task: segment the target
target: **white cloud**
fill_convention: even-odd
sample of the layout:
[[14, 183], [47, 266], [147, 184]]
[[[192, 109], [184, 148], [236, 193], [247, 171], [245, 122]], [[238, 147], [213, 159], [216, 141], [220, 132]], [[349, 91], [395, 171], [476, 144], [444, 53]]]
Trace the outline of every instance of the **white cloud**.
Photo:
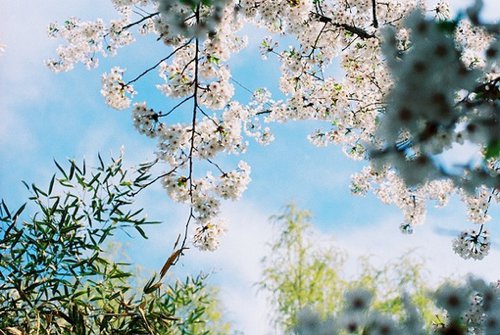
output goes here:
[[[452, 251], [451, 242], [454, 237], [441, 234], [436, 232], [437, 219], [431, 217], [426, 224], [416, 227], [414, 234], [410, 235], [402, 235], [398, 228], [400, 220], [396, 217], [376, 218], [369, 227], [352, 230], [346, 233], [342, 233], [342, 239], [338, 242], [351, 255], [355, 256], [372, 255], [372, 262], [381, 265], [397, 258], [410, 250], [414, 256], [425, 260], [424, 269], [429, 275], [429, 279], [435, 284], [446, 278], [465, 276], [468, 272], [491, 281], [500, 279], [500, 268], [496, 265], [500, 255], [500, 251], [492, 249], [487, 257], [481, 261], [467, 260], [462, 259]], [[460, 222], [457, 215], [439, 217], [439, 221], [446, 222]], [[358, 270], [357, 265], [351, 262], [349, 270], [352, 274]]]
[[24, 125], [28, 123], [23, 116], [16, 113], [7, 107], [0, 105], [0, 146], [6, 154], [10, 154], [22, 152], [26, 154], [30, 152], [36, 148], [36, 141], [32, 134], [26, 131], [27, 130]]
[[3, 100], [13, 100], [18, 103], [43, 99], [44, 95], [53, 93], [47, 84], [53, 81], [54, 76], [44, 65], [44, 59], [55, 54], [55, 48], [59, 41], [50, 40], [47, 35], [47, 25], [55, 20], [62, 20], [71, 16], [84, 15], [98, 8], [101, 14], [109, 12], [109, 4], [103, 6], [101, 2], [96, 0], [90, 1], [80, 1], [63, 2], [55, 0], [51, 0], [29, 5], [25, 2], [13, 1], [0, 1], [2, 10], [5, 14], [0, 22], [1, 39], [8, 47], [2, 57], [0, 64], [0, 69], [2, 73], [2, 81], [9, 84], [5, 87]]
[[219, 249], [212, 253], [191, 250], [187, 256], [187, 264], [192, 262], [199, 268], [214, 269], [213, 279], [215, 283], [221, 285], [221, 297], [224, 305], [227, 309], [229, 319], [235, 322], [236, 328], [243, 331], [247, 334], [265, 334], [269, 329], [268, 309], [264, 294], [257, 294], [255, 283], [259, 281], [261, 273], [260, 261], [267, 251], [265, 245], [271, 235], [271, 229], [268, 219], [269, 215], [263, 212], [259, 206], [246, 201], [227, 204], [222, 209], [223, 215], [228, 223], [228, 230], [222, 241]]

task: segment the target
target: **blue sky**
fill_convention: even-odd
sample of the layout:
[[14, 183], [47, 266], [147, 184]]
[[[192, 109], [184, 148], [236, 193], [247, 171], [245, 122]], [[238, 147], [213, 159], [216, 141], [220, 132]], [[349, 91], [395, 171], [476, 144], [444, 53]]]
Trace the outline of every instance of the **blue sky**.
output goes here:
[[[221, 287], [221, 294], [229, 316], [246, 334], [266, 334], [269, 329], [266, 318], [266, 304], [263, 296], [256, 296], [253, 285], [259, 278], [259, 261], [265, 252], [265, 242], [269, 240], [272, 230], [268, 222], [269, 216], [279, 213], [286, 204], [292, 201], [302, 208], [311, 210], [317, 230], [324, 234], [332, 234], [339, 245], [355, 256], [371, 254], [375, 263], [382, 263], [396, 257], [412, 247], [416, 255], [427, 259], [426, 267], [433, 281], [448, 275], [472, 272], [492, 280], [500, 278], [500, 251], [495, 248], [483, 262], [463, 261], [451, 251], [451, 236], [442, 233], [448, 229], [459, 230], [470, 227], [464, 208], [456, 198], [444, 209], [430, 209], [426, 224], [418, 229], [413, 236], [402, 236], [397, 228], [403, 217], [396, 208], [384, 205], [370, 195], [364, 198], [352, 196], [349, 191], [349, 176], [363, 167], [364, 163], [351, 161], [336, 147], [314, 148], [305, 137], [317, 125], [309, 122], [272, 125], [277, 140], [265, 148], [251, 141], [248, 153], [236, 158], [246, 160], [252, 167], [252, 182], [240, 202], [224, 203], [223, 210], [229, 229], [218, 252], [206, 253], [191, 250], [176, 270], [178, 274], [202, 270], [213, 274], [210, 280]], [[80, 65], [70, 73], [53, 74], [43, 64], [43, 60], [53, 56], [59, 42], [46, 38], [46, 28], [49, 22], [75, 16], [83, 19], [108, 18], [114, 16], [111, 5], [101, 0], [37, 1], [16, 1], [0, 0], [0, 7], [5, 14], [0, 23], [0, 42], [8, 46], [0, 59], [0, 197], [14, 206], [22, 203], [28, 195], [20, 181], [46, 184], [55, 170], [53, 159], [63, 161], [67, 158], [95, 160], [98, 152], [104, 155], [117, 154], [124, 145], [126, 162], [133, 165], [152, 158], [156, 143], [135, 132], [128, 111], [117, 112], [105, 106], [100, 93], [100, 74], [116, 64], [126, 68], [131, 75], [154, 63], [164, 51], [149, 40], [120, 51], [118, 57], [102, 59], [100, 68], [89, 72]], [[148, 230], [152, 238], [146, 241], [137, 238], [127, 242], [127, 251], [135, 262], [151, 269], [159, 269], [168, 255], [173, 241], [182, 228], [188, 213], [185, 207], [173, 203], [159, 185], [155, 185], [138, 202], [145, 205], [152, 219], [165, 222]], [[250, 47], [231, 61], [235, 78], [252, 89], [264, 86], [276, 86], [276, 62], [261, 62], [256, 43], [261, 32], [251, 29]], [[147, 100], [158, 106], [168, 106], [170, 102], [147, 86], [160, 80], [155, 73], [151, 73], [143, 84], [138, 85], [137, 101]], [[494, 241], [499, 242], [500, 211], [497, 205], [491, 212], [493, 218], [490, 224]], [[248, 100], [248, 94], [236, 86], [238, 100]], [[349, 265], [349, 271], [356, 272], [358, 264], [353, 260]], [[490, 6], [489, 14], [500, 12]], [[495, 1], [491, 0], [487, 4], [493, 6]], [[220, 156], [219, 161], [229, 160]]]

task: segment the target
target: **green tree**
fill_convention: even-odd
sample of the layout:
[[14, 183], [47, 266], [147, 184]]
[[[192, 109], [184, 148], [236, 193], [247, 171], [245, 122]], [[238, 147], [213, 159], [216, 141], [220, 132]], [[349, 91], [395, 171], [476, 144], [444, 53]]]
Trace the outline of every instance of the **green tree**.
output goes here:
[[[0, 334], [225, 334], [230, 334], [230, 325], [223, 321], [215, 290], [205, 284], [206, 275], [200, 275], [176, 281], [163, 287], [163, 277], [175, 259], [170, 257], [160, 276], [153, 276], [141, 289], [137, 285], [141, 280], [135, 277], [131, 265], [113, 260], [103, 248], [117, 230], [135, 229], [146, 239], [142, 226], [154, 223], [146, 220], [142, 209], [133, 208], [133, 198], [151, 183], [150, 170], [155, 163], [141, 165], [136, 169], [127, 170], [123, 166], [122, 158], [114, 159], [107, 166], [99, 156], [99, 167], [89, 170], [85, 164], [79, 165], [72, 161], [67, 169], [56, 163], [59, 173], [53, 176], [46, 191], [35, 185], [26, 185], [32, 194], [28, 202], [12, 212], [2, 199], [0, 207]], [[28, 210], [33, 211], [31, 216], [26, 215]]]
[[290, 204], [282, 215], [272, 217], [273, 221], [279, 225], [279, 233], [276, 239], [270, 243], [268, 255], [262, 259], [263, 269], [262, 280], [258, 283], [259, 287], [270, 295], [269, 300], [274, 309], [273, 325], [289, 332], [296, 323], [298, 312], [307, 307], [312, 308], [323, 316], [334, 309], [341, 301], [343, 288], [348, 284], [339, 275], [339, 270], [345, 262], [345, 253], [331, 245], [321, 248], [315, 247], [314, 241], [307, 237], [311, 228], [309, 212], [299, 210]]
[[374, 297], [373, 305], [376, 310], [402, 318], [405, 311], [404, 302], [401, 296], [401, 290], [408, 292], [411, 301], [421, 313], [427, 324], [431, 324], [437, 310], [431, 299], [427, 294], [428, 288], [422, 273], [422, 262], [412, 259], [408, 253], [381, 268], [376, 267], [370, 263], [369, 258], [361, 259], [362, 269], [359, 275], [353, 279], [347, 278], [344, 269], [347, 254], [331, 241], [324, 241], [314, 234], [310, 220], [310, 212], [298, 209], [293, 205], [288, 205], [282, 215], [272, 217], [279, 230], [277, 237], [270, 243], [268, 255], [262, 259], [263, 271], [262, 278], [258, 285], [261, 290], [267, 293], [273, 310], [272, 323], [278, 330], [288, 334], [293, 333], [301, 312], [305, 309], [309, 309], [323, 318], [337, 314], [345, 307], [344, 295], [347, 291], [361, 287], [368, 290]]

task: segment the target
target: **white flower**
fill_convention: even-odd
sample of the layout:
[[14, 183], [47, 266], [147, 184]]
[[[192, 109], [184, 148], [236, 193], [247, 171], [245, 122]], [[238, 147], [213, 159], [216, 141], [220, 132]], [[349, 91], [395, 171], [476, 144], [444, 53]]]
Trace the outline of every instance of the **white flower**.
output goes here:
[[305, 308], [299, 311], [297, 315], [297, 324], [295, 328], [299, 335], [317, 335], [321, 327], [321, 320], [319, 315], [310, 309]]
[[483, 259], [489, 252], [490, 246], [490, 242], [489, 235], [487, 231], [481, 227], [478, 233], [476, 230], [467, 231], [463, 231], [457, 238], [453, 240], [452, 246], [455, 253], [457, 253], [461, 257], [465, 259], [471, 258], [477, 260]]
[[218, 248], [220, 242], [219, 238], [224, 232], [224, 228], [222, 227], [220, 222], [206, 222], [201, 226], [197, 227], [195, 233], [193, 237], [193, 244], [201, 250], [214, 251]]
[[134, 125], [139, 132], [148, 136], [149, 137], [155, 137], [157, 133], [157, 130], [159, 114], [155, 112], [152, 108], [148, 108], [145, 102], [141, 103], [136, 103], [132, 112], [132, 116]]
[[125, 83], [122, 78], [125, 71], [124, 69], [117, 67], [112, 67], [110, 74], [104, 73], [102, 76], [102, 86], [101, 93], [105, 98], [106, 103], [111, 107], [119, 110], [127, 108], [130, 106], [131, 100], [128, 96], [133, 97], [136, 93], [133, 86]]
[[449, 284], [444, 284], [446, 285], [441, 286], [435, 294], [437, 306], [441, 307], [447, 311], [448, 315], [456, 320], [462, 315], [464, 311], [468, 308], [470, 300], [470, 291], [461, 287], [456, 287]]
[[370, 291], [360, 288], [359, 289], [353, 290], [346, 292], [345, 297], [345, 310], [355, 312], [364, 311], [368, 308], [372, 299], [373, 295]]

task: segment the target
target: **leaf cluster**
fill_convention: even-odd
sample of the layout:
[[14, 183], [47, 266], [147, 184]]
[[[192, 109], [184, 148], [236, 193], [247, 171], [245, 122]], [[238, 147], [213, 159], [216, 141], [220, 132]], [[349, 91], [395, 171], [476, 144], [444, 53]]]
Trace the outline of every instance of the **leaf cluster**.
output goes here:
[[[0, 334], [208, 334], [210, 327], [229, 328], [219, 320], [214, 292], [205, 286], [205, 276], [189, 277], [184, 282], [178, 281], [164, 288], [153, 277], [140, 292], [134, 286], [134, 275], [129, 264], [115, 261], [109, 258], [103, 246], [118, 230], [134, 229], [147, 238], [141, 226], [157, 222], [149, 221], [141, 209], [134, 209], [133, 200], [136, 194], [149, 185], [152, 179], [149, 173], [155, 162], [141, 165], [137, 169], [128, 170], [124, 168], [122, 158], [114, 159], [106, 165], [99, 155], [99, 166], [89, 169], [84, 162], [80, 166], [71, 160], [66, 168], [56, 162], [59, 173], [54, 175], [46, 189], [25, 183], [31, 194], [28, 202], [13, 212], [2, 199], [0, 208]], [[32, 207], [34, 214], [29, 217], [26, 212]], [[210, 313], [218, 317], [208, 321]]]
[[376, 311], [391, 315], [397, 319], [403, 318], [405, 314], [405, 303], [401, 293], [405, 289], [410, 300], [420, 311], [427, 324], [431, 324], [435, 317], [437, 310], [431, 298], [428, 294], [429, 290], [422, 272], [422, 263], [412, 258], [410, 252], [403, 255], [398, 259], [383, 266], [376, 266], [371, 263], [369, 258], [362, 258], [360, 270], [353, 279], [346, 276], [346, 267], [347, 253], [329, 241], [323, 241], [313, 233], [309, 212], [301, 210], [289, 204], [282, 215], [273, 217], [279, 228], [278, 236], [269, 244], [270, 251], [268, 256], [262, 259], [263, 271], [261, 281], [256, 285], [267, 294], [273, 310], [272, 321], [274, 326], [288, 334], [293, 334], [301, 313], [306, 310], [316, 313], [323, 319], [339, 314], [345, 306], [345, 293], [360, 287], [369, 290], [374, 297], [373, 307]]

